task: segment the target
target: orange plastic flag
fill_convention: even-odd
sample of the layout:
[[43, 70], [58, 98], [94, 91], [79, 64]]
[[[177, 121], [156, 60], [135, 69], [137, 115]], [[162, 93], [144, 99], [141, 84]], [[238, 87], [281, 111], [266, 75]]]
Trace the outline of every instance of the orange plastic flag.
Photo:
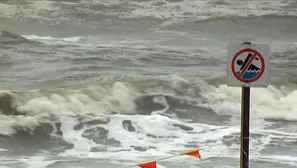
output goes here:
[[184, 153], [183, 154], [183, 155], [187, 155], [196, 157], [200, 159], [201, 159], [201, 155], [200, 154], [199, 149], [195, 149], [195, 150], [188, 151]]
[[157, 165], [155, 160], [153, 161], [144, 163], [138, 164], [139, 167], [144, 168], [157, 168]]

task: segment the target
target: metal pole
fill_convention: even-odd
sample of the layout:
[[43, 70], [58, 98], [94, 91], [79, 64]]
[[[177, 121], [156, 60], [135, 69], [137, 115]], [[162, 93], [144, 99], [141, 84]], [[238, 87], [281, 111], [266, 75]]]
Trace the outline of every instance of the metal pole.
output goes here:
[[249, 168], [249, 138], [250, 112], [250, 87], [242, 87], [242, 92], [241, 111], [241, 138], [240, 161], [240, 168]]

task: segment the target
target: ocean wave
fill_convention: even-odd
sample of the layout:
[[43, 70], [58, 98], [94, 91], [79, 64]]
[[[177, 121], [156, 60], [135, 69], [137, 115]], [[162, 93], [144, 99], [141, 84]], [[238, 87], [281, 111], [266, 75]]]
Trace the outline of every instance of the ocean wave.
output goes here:
[[[203, 82], [205, 81], [172, 79], [167, 80], [161, 79], [134, 80], [125, 81], [101, 84], [96, 86], [91, 86], [77, 90], [37, 90], [25, 92], [15, 91], [2, 91], [0, 99], [0, 109], [3, 115], [0, 116], [2, 130], [0, 133], [7, 135], [13, 134], [21, 128], [30, 132], [43, 123], [49, 123], [56, 122], [58, 117], [62, 115], [86, 118], [107, 117], [115, 114], [138, 115], [150, 115], [155, 113], [159, 113], [163, 115], [180, 118], [202, 123], [219, 123], [223, 120], [228, 121], [232, 117], [240, 116], [240, 89], [229, 87], [225, 85], [214, 86]], [[296, 108], [295, 104], [296, 90], [289, 90], [285, 88], [277, 88], [273, 86], [269, 86], [268, 88], [252, 89], [252, 114], [253, 118], [268, 119], [297, 120]]]
[[268, 1], [270, 0], [248, 2], [244, 1], [240, 2], [232, 0], [222, 1], [219, 0], [215, 1], [202, 0], [202, 1], [183, 1], [153, 1], [149, 0], [145, 1], [121, 1], [117, 0], [113, 1], [99, 1], [95, 0], [85, 1], [58, 1], [34, 1], [19, 3], [15, 3], [12, 1], [0, 3], [0, 15], [3, 17], [10, 17], [28, 19], [36, 19], [42, 21], [50, 21], [56, 23], [74, 22], [79, 23], [83, 23], [87, 21], [95, 20], [99, 17], [103, 19], [109, 19], [113, 17], [122, 18], [148, 18], [165, 19], [164, 25], [168, 24], [177, 23], [186, 20], [202, 20], [220, 17], [239, 16], [245, 17], [254, 16], [259, 16], [273, 14], [296, 16], [296, 12], [292, 6], [297, 5], [289, 1], [286, 2], [282, 1]]

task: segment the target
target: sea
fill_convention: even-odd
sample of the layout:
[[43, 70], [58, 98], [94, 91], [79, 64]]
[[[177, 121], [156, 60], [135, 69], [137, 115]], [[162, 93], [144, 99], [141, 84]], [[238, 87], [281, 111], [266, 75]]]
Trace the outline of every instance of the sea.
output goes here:
[[[0, 38], [0, 168], [121, 168], [138, 167], [137, 164], [156, 159], [158, 168], [240, 168], [240, 156], [241, 88], [227, 86], [227, 44], [249, 41], [255, 44], [269, 44], [270, 52], [267, 71], [269, 75], [268, 87], [251, 87], [250, 136], [250, 168], [297, 168], [297, 79], [296, 75], [297, 71], [297, 0], [292, 0], [0, 0], [0, 29], [4, 30]], [[201, 159], [182, 155], [164, 160], [159, 159], [179, 154], [196, 148], [200, 148]]]

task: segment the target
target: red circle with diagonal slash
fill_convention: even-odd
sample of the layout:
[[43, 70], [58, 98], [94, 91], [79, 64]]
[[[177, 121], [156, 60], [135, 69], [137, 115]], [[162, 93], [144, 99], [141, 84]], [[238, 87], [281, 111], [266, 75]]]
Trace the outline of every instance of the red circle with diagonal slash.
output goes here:
[[[257, 81], [263, 74], [265, 70], [265, 65], [263, 56], [257, 51], [253, 49], [249, 48], [244, 48], [246, 49], [243, 49], [237, 52], [234, 56], [231, 63], [231, 68], [232, 72], [236, 79], [237, 79], [242, 82], [247, 83], [251, 83]], [[253, 53], [253, 56], [255, 53], [257, 57], [258, 56], [261, 62], [261, 67], [260, 72], [257, 76], [253, 78], [248, 80], [244, 79], [236, 73], [235, 66], [236, 66], [235, 64], [238, 56], [246, 52]]]

